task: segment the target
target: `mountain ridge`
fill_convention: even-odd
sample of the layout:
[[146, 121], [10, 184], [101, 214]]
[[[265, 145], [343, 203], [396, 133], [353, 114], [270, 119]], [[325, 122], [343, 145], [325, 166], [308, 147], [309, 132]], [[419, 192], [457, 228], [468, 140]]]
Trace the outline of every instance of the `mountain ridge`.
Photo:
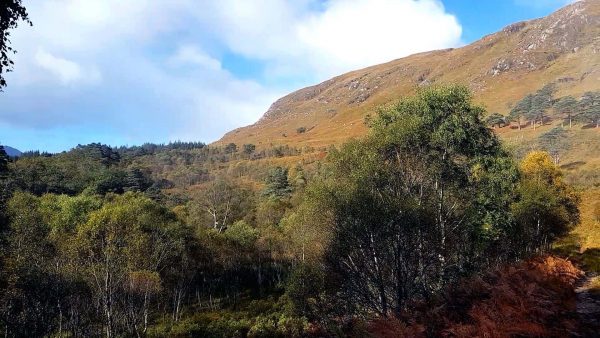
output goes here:
[[275, 101], [263, 116], [254, 124], [236, 129], [224, 135], [216, 144], [237, 143], [253, 143], [260, 147], [282, 144], [316, 146], [336, 144], [365, 133], [364, 117], [375, 110], [378, 106], [412, 93], [419, 87], [430, 84], [461, 83], [468, 85], [474, 93], [476, 102], [486, 106], [489, 112], [507, 113], [512, 105], [524, 96], [550, 82], [557, 82], [560, 94], [579, 95], [588, 90], [600, 90], [600, 0], [587, 0], [571, 4], [543, 18], [517, 22], [466, 46], [419, 53], [395, 60], [342, 74], [318, 84], [295, 91]]
[[19, 150], [15, 148], [9, 146], [3, 145], [4, 149], [8, 156], [13, 157], [17, 157], [22, 155], [22, 152]]

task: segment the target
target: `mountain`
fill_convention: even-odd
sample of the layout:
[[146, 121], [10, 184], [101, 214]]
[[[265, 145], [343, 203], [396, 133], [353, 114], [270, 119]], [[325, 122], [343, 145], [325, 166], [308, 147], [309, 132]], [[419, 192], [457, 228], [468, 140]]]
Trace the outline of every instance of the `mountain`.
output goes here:
[[22, 152], [17, 149], [5, 145], [4, 148], [8, 156], [13, 157], [17, 157], [22, 155]]
[[298, 146], [324, 146], [341, 142], [351, 137], [361, 135], [367, 130], [363, 122], [366, 115], [374, 112], [377, 106], [413, 92], [418, 87], [434, 83], [462, 83], [468, 85], [474, 93], [477, 102], [487, 107], [488, 111], [506, 114], [515, 103], [527, 94], [533, 92], [551, 81], [558, 84], [558, 95], [579, 95], [586, 91], [600, 89], [600, 0], [586, 0], [569, 5], [546, 17], [512, 24], [465, 47], [421, 53], [341, 75], [319, 84], [296, 91], [276, 101], [256, 124], [234, 130], [226, 134], [217, 144], [235, 143], [239, 145], [249, 143], [265, 147], [271, 145], [288, 144]]

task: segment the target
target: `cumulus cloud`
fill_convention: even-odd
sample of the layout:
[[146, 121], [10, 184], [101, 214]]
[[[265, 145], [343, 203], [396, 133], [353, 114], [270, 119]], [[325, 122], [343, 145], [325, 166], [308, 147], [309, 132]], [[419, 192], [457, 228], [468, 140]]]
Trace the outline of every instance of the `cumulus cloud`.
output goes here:
[[207, 68], [213, 70], [221, 70], [221, 62], [218, 60], [210, 56], [205, 52], [200, 49], [196, 46], [192, 45], [186, 45], [180, 47], [170, 59], [169, 61], [172, 65], [179, 66], [187, 64], [191, 64]]
[[[85, 130], [86, 138], [93, 129], [102, 142], [112, 144], [114, 140], [141, 143], [146, 141], [161, 142], [177, 139], [213, 141], [232, 128], [255, 122], [274, 100], [295, 87], [309, 85], [339, 73], [405, 56], [417, 52], [460, 45], [461, 27], [456, 18], [446, 12], [441, 2], [435, 0], [207, 0], [48, 0], [27, 4], [34, 27], [21, 26], [11, 38], [18, 53], [15, 57], [15, 72], [8, 74], [9, 87], [0, 96], [0, 128], [20, 128], [26, 130]], [[49, 147], [53, 150], [65, 147], [66, 139], [39, 140], [40, 148]], [[249, 77], [238, 73], [232, 62], [246, 62], [238, 67], [256, 67], [260, 73]], [[69, 141], [75, 136], [69, 131]]]
[[42, 48], [40, 48], [35, 55], [35, 61], [37, 65], [51, 73], [64, 85], [74, 84], [80, 82], [96, 82], [100, 80], [101, 75], [97, 69], [84, 70], [80, 65], [72, 61], [63, 58], [57, 57], [46, 51]]
[[462, 29], [455, 17], [446, 13], [441, 3], [436, 1], [359, 0], [335, 0], [328, 3], [324, 12], [312, 15], [298, 26], [298, 40], [306, 44], [306, 54], [310, 57], [314, 67], [325, 73], [329, 68], [335, 72], [384, 62], [418, 52], [459, 45]]
[[211, 32], [230, 49], [247, 57], [268, 61], [272, 70], [284, 70], [292, 75], [296, 73], [315, 72], [315, 78], [320, 80], [338, 73], [387, 61], [423, 51], [457, 46], [461, 44], [462, 28], [454, 16], [445, 12], [443, 4], [436, 0], [355, 0], [303, 1], [266, 0], [260, 1], [224, 0], [210, 3], [210, 10], [196, 12], [201, 21], [214, 28]]

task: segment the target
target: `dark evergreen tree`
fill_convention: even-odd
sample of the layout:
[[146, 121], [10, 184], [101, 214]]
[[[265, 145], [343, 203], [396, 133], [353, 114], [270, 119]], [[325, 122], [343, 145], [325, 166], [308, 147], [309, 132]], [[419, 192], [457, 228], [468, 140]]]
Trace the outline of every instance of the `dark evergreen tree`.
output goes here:
[[263, 191], [263, 195], [271, 198], [276, 198], [278, 199], [287, 197], [292, 193], [292, 188], [288, 180], [288, 169], [281, 167], [275, 167], [269, 171], [269, 173], [265, 181], [266, 186]]
[[548, 84], [541, 89], [536, 92], [532, 99], [531, 104], [531, 109], [528, 114], [530, 119], [533, 119], [534, 129], [538, 120], [542, 126], [545, 122], [546, 116], [546, 112], [552, 107], [553, 103], [553, 99], [552, 97], [556, 89], [554, 84]]
[[506, 121], [504, 116], [498, 113], [494, 113], [490, 115], [485, 119], [486, 124], [493, 127], [494, 128], [498, 127], [499, 128], [505, 125]]
[[9, 157], [6, 152], [3, 145], [0, 145], [0, 179], [5, 176], [8, 172], [8, 169]]
[[556, 111], [563, 120], [568, 122], [570, 128], [572, 128], [572, 123], [574, 115], [577, 111], [578, 102], [574, 97], [570, 96], [565, 96], [558, 100], [554, 107]]
[[528, 118], [531, 108], [533, 99], [533, 95], [529, 94], [516, 104], [511, 111], [508, 117], [513, 121], [517, 122], [519, 130], [521, 130], [522, 124], [521, 122], [523, 118]]
[[580, 115], [582, 121], [589, 123], [594, 124], [597, 129], [600, 125], [600, 92], [586, 92], [582, 97], [580, 101], [580, 106], [579, 108], [581, 112]]
[[232, 154], [237, 152], [237, 145], [234, 143], [230, 143], [226, 145], [224, 150], [226, 154]]
[[142, 170], [138, 168], [134, 168], [129, 170], [125, 182], [125, 191], [133, 191], [142, 192], [147, 190], [151, 185], [152, 187], [152, 182]]
[[257, 147], [253, 144], [244, 144], [243, 147], [243, 152], [248, 155], [249, 155], [255, 152], [256, 148]]

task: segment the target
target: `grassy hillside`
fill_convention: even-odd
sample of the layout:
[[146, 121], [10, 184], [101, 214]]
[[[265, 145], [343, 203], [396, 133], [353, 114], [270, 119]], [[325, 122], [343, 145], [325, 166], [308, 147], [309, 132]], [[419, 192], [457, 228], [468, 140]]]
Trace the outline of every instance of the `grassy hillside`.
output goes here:
[[[587, 90], [600, 90], [600, 1], [580, 1], [543, 18], [511, 25], [470, 45], [461, 48], [435, 51], [415, 55], [341, 75], [317, 85], [299, 90], [276, 101], [259, 121], [252, 125], [229, 132], [218, 143], [253, 143], [260, 147], [275, 144], [284, 144], [322, 146], [342, 142], [350, 137], [364, 134], [366, 129], [363, 123], [365, 116], [372, 113], [377, 106], [410, 94], [418, 87], [433, 83], [446, 83], [455, 82], [468, 84], [475, 94], [477, 102], [487, 107], [489, 112], [507, 113], [514, 104], [524, 96], [551, 82], [558, 83], [559, 95], [580, 95]], [[299, 133], [297, 128], [306, 128], [305, 132]]]

